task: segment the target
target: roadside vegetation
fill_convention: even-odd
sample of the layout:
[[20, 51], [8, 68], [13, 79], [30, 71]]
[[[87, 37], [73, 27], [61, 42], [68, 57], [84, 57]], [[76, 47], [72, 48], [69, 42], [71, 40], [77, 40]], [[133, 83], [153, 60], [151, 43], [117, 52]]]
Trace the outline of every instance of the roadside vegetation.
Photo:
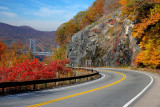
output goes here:
[[[23, 46], [19, 43], [14, 44], [10, 47], [5, 46], [1, 41], [0, 43], [0, 83], [5, 82], [18, 82], [29, 81], [40, 80], [55, 79], [60, 78], [73, 77], [83, 75], [91, 74], [94, 72], [76, 69], [74, 70], [71, 70], [73, 69], [68, 67], [65, 65], [69, 64], [69, 59], [67, 59], [63, 49], [66, 47], [60, 48], [55, 48], [52, 50], [56, 53], [55, 54], [49, 57], [46, 57], [43, 61], [39, 61], [41, 60], [35, 58], [35, 57], [31, 52], [27, 53], [23, 53], [22, 48]], [[50, 83], [46, 83], [34, 85], [19, 86], [13, 87], [8, 87], [3, 90], [4, 89], [0, 88], [0, 94], [12, 94], [21, 92], [32, 91], [36, 89], [36, 90], [55, 87], [66, 85], [70, 85], [71, 84], [84, 82], [95, 78], [98, 78], [98, 76], [93, 76], [95, 77], [89, 77], [87, 80], [86, 78], [82, 79], [67, 81], [58, 82], [55, 84], [54, 82]]]
[[37, 80], [48, 79], [52, 79], [56, 78], [56, 73], [58, 72], [59, 76], [58, 74], [59, 79], [64, 73], [70, 75], [69, 73], [72, 73], [72, 69], [66, 67], [66, 64], [70, 63], [68, 62], [70, 61], [66, 58], [64, 58], [60, 60], [55, 58], [50, 60], [47, 64], [36, 59], [32, 53], [23, 53], [22, 50], [22, 45], [19, 43], [13, 45], [9, 48], [6, 46], [1, 42], [0, 43], [0, 82], [9, 82], [26, 81]]

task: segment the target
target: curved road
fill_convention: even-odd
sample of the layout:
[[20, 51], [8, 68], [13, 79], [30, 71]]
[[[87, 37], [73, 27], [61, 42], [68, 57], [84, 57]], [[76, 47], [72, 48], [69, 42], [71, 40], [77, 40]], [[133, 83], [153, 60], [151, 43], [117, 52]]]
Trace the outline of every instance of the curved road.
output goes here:
[[[0, 107], [36, 107], [40, 106], [49, 107], [123, 107], [132, 106], [140, 97], [137, 96], [139, 93], [150, 85], [151, 85], [152, 78], [144, 74], [125, 70], [111, 69], [103, 68], [99, 69], [99, 70], [102, 75], [102, 77], [96, 80], [84, 83], [71, 86], [63, 87], [62, 88], [50, 89], [41, 91], [26, 93], [13, 95], [3, 96], [0, 97]], [[145, 94], [144, 92], [141, 96]], [[136, 95], [138, 98], [135, 98]], [[133, 104], [132, 102], [133, 99]]]

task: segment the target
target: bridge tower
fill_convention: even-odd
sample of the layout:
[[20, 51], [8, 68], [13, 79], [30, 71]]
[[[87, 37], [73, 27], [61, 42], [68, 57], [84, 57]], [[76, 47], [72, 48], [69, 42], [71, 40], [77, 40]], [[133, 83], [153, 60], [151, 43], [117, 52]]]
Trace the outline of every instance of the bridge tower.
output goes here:
[[[30, 44], [29, 51], [34, 53], [35, 55], [36, 49], [35, 45], [36, 45], [35, 39], [30, 39]], [[32, 50], [33, 50], [33, 51], [32, 52]]]
[[[30, 39], [30, 43], [29, 50], [30, 52], [36, 55], [50, 56], [51, 56], [51, 54], [52, 52], [39, 43], [36, 39]], [[36, 51], [36, 46], [39, 50], [39, 48], [42, 50], [44, 50], [40, 52]]]

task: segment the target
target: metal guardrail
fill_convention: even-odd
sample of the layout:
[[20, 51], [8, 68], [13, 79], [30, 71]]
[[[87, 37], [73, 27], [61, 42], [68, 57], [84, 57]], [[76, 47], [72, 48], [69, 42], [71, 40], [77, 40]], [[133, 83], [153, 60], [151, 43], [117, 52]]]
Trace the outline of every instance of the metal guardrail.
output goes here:
[[35, 84], [36, 85], [37, 84], [49, 83], [54, 82], [56, 83], [57, 82], [70, 80], [74, 80], [78, 79], [87, 78], [92, 76], [99, 75], [99, 72], [96, 70], [84, 68], [72, 68], [75, 69], [80, 69], [78, 70], [82, 69], [80, 70], [84, 69], [88, 71], [92, 71], [94, 73], [92, 74], [84, 75], [72, 77], [61, 78], [55, 79], [40, 80], [27, 81], [17, 82], [4, 82], [0, 83], [0, 88], [2, 88], [2, 94], [4, 94], [4, 89], [8, 87], [13, 87], [20, 86], [20, 90], [21, 88], [21, 86], [30, 85], [34, 85], [34, 88], [35, 90], [36, 88]]

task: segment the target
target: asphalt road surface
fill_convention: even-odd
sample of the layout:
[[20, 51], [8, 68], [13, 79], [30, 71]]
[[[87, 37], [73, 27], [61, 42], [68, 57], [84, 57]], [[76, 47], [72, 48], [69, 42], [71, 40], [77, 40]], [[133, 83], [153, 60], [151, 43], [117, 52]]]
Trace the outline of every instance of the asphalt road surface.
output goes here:
[[143, 96], [152, 85], [153, 82], [152, 77], [149, 76], [141, 73], [131, 71], [114, 69], [99, 68], [100, 74], [101, 72], [102, 77], [96, 80], [71, 86], [63, 87], [59, 88], [47, 89], [42, 91], [38, 91], [32, 92], [13, 95], [4, 96], [0, 96], [0, 107], [36, 107], [40, 106], [45, 107], [122, 107], [133, 106], [133, 104]]

